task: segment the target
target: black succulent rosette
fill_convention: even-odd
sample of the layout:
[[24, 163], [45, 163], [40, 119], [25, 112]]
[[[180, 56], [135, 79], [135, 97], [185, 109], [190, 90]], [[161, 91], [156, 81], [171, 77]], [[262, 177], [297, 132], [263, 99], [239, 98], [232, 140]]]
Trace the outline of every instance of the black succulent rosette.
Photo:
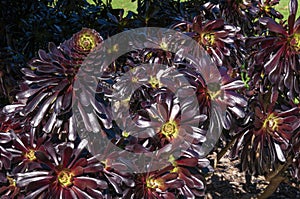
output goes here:
[[13, 159], [12, 157], [11, 163], [14, 165], [12, 169], [12, 173], [16, 174], [17, 173], [27, 171], [32, 171], [36, 169], [42, 168], [43, 167], [39, 164], [35, 155], [36, 152], [43, 150], [43, 145], [44, 145], [48, 142], [49, 144], [49, 138], [45, 133], [43, 136], [39, 137], [33, 137], [27, 132], [22, 132], [24, 133], [17, 134], [13, 133], [13, 143], [11, 149]]
[[41, 151], [36, 151], [34, 155], [38, 162], [43, 167], [41, 168], [29, 171], [20, 172], [16, 174], [17, 182], [18, 186], [25, 188], [27, 194], [25, 198], [36, 198], [40, 197], [47, 198], [58, 198], [62, 197], [67, 198], [71, 198], [75, 197], [82, 198], [104, 198], [102, 191], [107, 188], [107, 184], [99, 175], [103, 169], [102, 164], [94, 157], [88, 157], [84, 149], [88, 141], [84, 140], [76, 145], [68, 145], [67, 141], [60, 145], [54, 146], [49, 142], [43, 145]]
[[13, 159], [14, 155], [13, 146], [14, 134], [12, 130], [8, 131], [10, 132], [0, 132], [0, 192], [1, 198], [5, 198], [20, 199], [24, 198], [24, 194], [22, 193], [20, 188], [16, 183], [16, 179], [14, 173], [12, 173], [12, 169], [14, 168]]
[[185, 184], [183, 186], [178, 188], [179, 190], [179, 196], [182, 197], [189, 197], [193, 198], [193, 197], [197, 198], [198, 197], [200, 198], [205, 196], [206, 185], [206, 181], [204, 177], [207, 173], [213, 171], [213, 170], [208, 159], [198, 157], [196, 153], [192, 152], [194, 151], [190, 149], [183, 153], [181, 157], [175, 160], [173, 156], [170, 156], [169, 160], [173, 168], [172, 171], [173, 172], [178, 174], [178, 178], [182, 180]]
[[211, 12], [214, 17], [221, 18], [227, 21], [228, 23], [233, 24], [236, 26], [241, 27], [242, 31], [247, 34], [253, 34], [254, 30], [253, 29], [254, 24], [253, 22], [258, 11], [258, 5], [257, 7], [258, 0], [252, 1], [234, 1], [226, 0], [224, 1], [219, 0], [215, 1], [210, 1], [209, 3], [205, 4], [205, 8]]
[[175, 190], [183, 186], [183, 181], [177, 178], [178, 174], [170, 172], [170, 168], [164, 168], [166, 169], [162, 169], [159, 171], [151, 172], [143, 174], [140, 174], [136, 176], [136, 184], [135, 188], [130, 190], [126, 190], [125, 194], [124, 195], [125, 197], [144, 198], [176, 198], [174, 191]]
[[[91, 95], [89, 91], [80, 89], [80, 85], [74, 85], [77, 73], [85, 57], [99, 45], [102, 41], [101, 36], [94, 30], [84, 28], [79, 32], [74, 34], [72, 38], [66, 41], [57, 47], [53, 43], [49, 43], [49, 54], [42, 50], [39, 51], [39, 58], [35, 58], [29, 63], [29, 67], [23, 69], [24, 76], [24, 80], [22, 84], [21, 91], [16, 97], [19, 103], [25, 103], [23, 109], [19, 113], [22, 117], [23, 123], [30, 124], [32, 133], [41, 128], [44, 133], [57, 133], [61, 139], [75, 140], [76, 136], [76, 121], [78, 120], [73, 112], [72, 108], [75, 104], [81, 112], [77, 115], [85, 121], [95, 121], [102, 118], [93, 112], [85, 113], [81, 107], [92, 106], [94, 107], [97, 113], [103, 112], [99, 106], [90, 104], [87, 99]], [[89, 128], [88, 131], [96, 131]], [[74, 96], [79, 96], [79, 98], [74, 98]], [[78, 95], [75, 93], [81, 93]]]
[[5, 151], [1, 151], [2, 155], [8, 158], [9, 163], [9, 167], [4, 161], [4, 168], [2, 168], [1, 175], [3, 175], [3, 178], [1, 178], [1, 182], [2, 186], [1, 187], [0, 192], [3, 198], [23, 198], [26, 196], [24, 188], [17, 183], [17, 177], [18, 173], [28, 171], [34, 171], [43, 167], [37, 160], [35, 153], [36, 152], [41, 150], [41, 145], [45, 143], [45, 136], [37, 139], [32, 138], [30, 133], [22, 132], [15, 133], [12, 129], [9, 132], [5, 132], [5, 136], [1, 136], [1, 143], [3, 147], [6, 147]]
[[261, 0], [254, 4], [257, 6], [254, 6], [250, 9], [253, 11], [257, 14], [263, 16], [267, 16], [276, 19], [283, 19], [283, 15], [275, 9], [275, 6], [278, 5], [279, 1], [280, 0]]
[[223, 66], [232, 67], [234, 62], [230, 59], [234, 59], [238, 60], [237, 53], [234, 46], [235, 41], [238, 37], [237, 36], [240, 29], [232, 25], [226, 24], [224, 20], [222, 19], [208, 20], [204, 20], [202, 16], [198, 16], [194, 18], [193, 22], [190, 26], [191, 30], [193, 31], [190, 36], [192, 36], [207, 52], [212, 58], [212, 59], [217, 66]]
[[233, 78], [229, 76], [228, 71], [225, 67], [220, 67], [219, 70], [221, 77], [220, 85], [218, 84], [206, 84], [206, 83], [200, 73], [197, 73], [195, 70], [185, 69], [186, 70], [178, 69], [183, 73], [190, 83], [195, 89], [199, 105], [201, 112], [210, 115], [210, 110], [212, 107], [213, 100], [218, 106], [226, 108], [226, 116], [220, 118], [222, 124], [225, 129], [230, 130], [236, 122], [236, 120], [242, 119], [246, 116], [247, 110], [246, 111], [247, 103], [247, 99], [243, 95], [243, 90], [245, 89], [245, 85], [243, 81], [238, 78]]
[[[205, 142], [206, 129], [202, 127], [204, 122], [207, 118], [207, 116], [203, 114], [198, 114], [199, 110], [194, 104], [191, 99], [187, 99], [178, 101], [173, 94], [169, 93], [170, 91], [163, 89], [158, 90], [159, 94], [156, 95], [155, 103], [148, 104], [145, 108], [145, 112], [139, 118], [136, 122], [138, 127], [149, 128], [152, 130], [147, 130], [144, 134], [138, 136], [143, 138], [152, 137], [156, 135], [159, 141], [157, 146], [153, 148], [163, 147], [167, 144], [178, 139], [184, 139], [192, 144], [199, 144]], [[177, 95], [192, 95], [194, 92], [193, 88], [188, 91], [188, 89], [178, 91]], [[143, 142], [148, 142], [147, 139], [143, 139]], [[175, 146], [177, 144], [171, 143]]]
[[155, 198], [159, 197], [164, 198], [178, 198], [183, 197], [198, 198], [202, 198], [205, 196], [205, 192], [206, 186], [204, 176], [203, 178], [204, 172], [201, 170], [204, 169], [209, 168], [209, 161], [206, 159], [197, 158], [193, 155], [190, 155], [188, 152], [181, 157], [177, 159], [172, 156], [169, 157], [169, 164], [160, 170], [138, 174], [137, 173], [135, 177], [135, 181], [136, 187], [129, 189], [125, 189], [124, 193], [124, 197], [145, 198]]
[[242, 169], [247, 171], [252, 174], [259, 175], [265, 175], [272, 171], [276, 170], [280, 163], [284, 163], [287, 162], [288, 154], [291, 149], [292, 143], [292, 139], [295, 135], [296, 131], [299, 127], [299, 109], [296, 107], [291, 107], [280, 105], [275, 103], [265, 104], [265, 101], [270, 100], [270, 95], [263, 95], [265, 96], [260, 96], [252, 100], [250, 104], [252, 110], [254, 110], [253, 116], [247, 128], [243, 129], [239, 132], [239, 136], [234, 145], [231, 152], [233, 157], [239, 155], [241, 159]]
[[228, 23], [221, 17], [217, 18], [213, 18], [209, 20], [201, 15], [195, 16], [193, 22], [187, 22], [183, 23], [175, 24], [173, 28], [177, 30], [183, 24], [185, 24], [185, 28], [181, 28], [180, 30], [197, 41], [200, 46], [202, 46], [211, 57], [214, 63], [219, 67], [223, 66], [227, 68], [231, 74], [232, 77], [234, 78], [238, 77], [241, 71], [241, 66], [245, 64], [245, 59], [246, 51], [244, 43], [244, 37], [239, 27]]
[[[111, 152], [109, 151], [110, 147], [108, 147], [106, 151], [105, 157], [101, 157], [102, 161], [101, 162], [103, 166], [103, 173], [102, 171], [101, 176], [107, 183], [108, 181], [108, 188], [106, 191], [108, 195], [116, 195], [120, 197], [124, 196], [126, 188], [127, 189], [132, 189], [136, 186], [135, 182], [135, 178], [132, 172], [128, 172], [134, 167], [128, 162], [130, 161], [126, 161], [126, 154], [122, 155], [122, 151], [121, 153]], [[123, 158], [123, 163], [118, 160], [121, 156], [122, 160]]]
[[0, 189], [1, 199], [22, 199], [26, 196], [25, 195], [20, 188], [16, 183], [15, 176], [14, 176], [10, 174], [0, 173], [0, 184], [1, 188]]
[[287, 24], [278, 23], [273, 19], [269, 17], [260, 18], [260, 23], [268, 32], [263, 32], [267, 36], [263, 36], [256, 38], [249, 38], [248, 46], [258, 45], [260, 50], [254, 53], [252, 63], [250, 66], [250, 76], [252, 76], [255, 84], [259, 81], [262, 81], [262, 86], [267, 87], [268, 85], [272, 86], [272, 91], [274, 96], [282, 94], [293, 100], [299, 96], [299, 69], [300, 61], [299, 52], [300, 32], [299, 19], [296, 20], [298, 5], [297, 1], [291, 1], [289, 9], [290, 13]]

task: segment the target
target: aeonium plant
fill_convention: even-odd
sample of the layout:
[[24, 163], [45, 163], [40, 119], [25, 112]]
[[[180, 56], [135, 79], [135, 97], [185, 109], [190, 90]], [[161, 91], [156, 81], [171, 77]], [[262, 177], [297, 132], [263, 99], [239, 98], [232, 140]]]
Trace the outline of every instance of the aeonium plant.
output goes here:
[[[20, 88], [20, 92], [16, 94], [16, 100], [13, 105], [6, 106], [3, 110], [13, 116], [5, 119], [12, 124], [17, 124], [21, 122], [24, 125], [34, 127], [29, 130], [35, 135], [39, 128], [43, 129], [42, 133], [57, 133], [62, 140], [75, 140], [77, 136], [75, 123], [76, 117], [72, 108], [75, 104], [79, 109], [80, 115], [86, 123], [90, 123], [91, 120], [96, 121], [98, 117], [100, 119], [99, 112], [103, 113], [100, 106], [95, 106], [96, 112], [89, 115], [81, 108], [91, 106], [91, 102], [87, 104], [87, 98], [92, 96], [92, 91], [85, 90], [74, 85], [76, 75], [81, 65], [88, 54], [94, 50], [103, 40], [99, 33], [91, 29], [83, 28], [81, 31], [73, 35], [73, 37], [57, 46], [53, 43], [49, 43], [49, 53], [43, 50], [39, 50], [38, 57], [33, 59], [28, 63], [28, 67], [22, 69], [24, 76]], [[94, 132], [101, 127], [97, 127], [85, 129], [89, 132]], [[84, 126], [90, 126], [88, 124]]]
[[235, 144], [232, 151], [232, 155], [234, 155], [240, 151], [242, 164], [242, 169], [245, 170], [254, 175], [267, 175], [271, 172], [277, 169], [279, 164], [287, 162], [288, 156], [288, 152], [291, 150], [292, 140], [299, 128], [299, 120], [300, 116], [298, 107], [289, 107], [287, 106], [283, 107], [282, 104], [276, 103], [267, 104], [263, 102], [269, 101], [270, 95], [260, 95], [254, 98], [250, 103], [250, 107], [254, 112], [249, 126], [239, 133], [240, 135]]
[[251, 60], [249, 70], [251, 71], [250, 76], [252, 76], [254, 81], [263, 81], [262, 87], [266, 88], [269, 83], [273, 87], [272, 93], [274, 96], [281, 95], [286, 95], [289, 99], [294, 100], [299, 98], [300, 88], [299, 75], [300, 57], [299, 53], [300, 47], [300, 18], [296, 19], [296, 16], [298, 8], [298, 0], [291, 0], [289, 6], [290, 15], [288, 16], [287, 24], [281, 23], [283, 22], [278, 23], [273, 19], [269, 17], [264, 17], [259, 19], [262, 30], [262, 35], [257, 37], [249, 38], [248, 43], [249, 48], [255, 44], [259, 50], [253, 54], [253, 60]]
[[266, 198], [271, 195], [282, 181], [286, 180], [287, 172], [290, 170], [297, 181], [298, 169], [298, 150], [299, 122], [299, 64], [300, 59], [299, 52], [299, 25], [300, 19], [296, 19], [298, 4], [297, 0], [291, 0], [289, 6], [290, 14], [286, 23], [283, 21], [277, 22], [269, 16], [259, 18], [261, 34], [247, 39], [246, 45], [250, 51], [250, 55], [247, 60], [249, 81], [248, 84], [250, 92], [248, 93], [249, 101], [247, 121], [247, 126], [236, 132], [237, 139], [231, 150], [233, 157], [239, 156], [241, 160], [241, 169], [252, 175], [263, 175], [271, 183], [259, 197]]
[[[109, 164], [117, 157], [113, 155], [101, 160], [89, 153], [85, 148], [87, 144], [86, 140], [77, 136], [78, 123], [83, 122], [85, 133], [100, 133], [103, 139], [110, 139], [110, 134], [113, 138], [112, 143], [130, 150], [139, 144], [144, 150], [148, 150], [147, 145], [152, 145], [156, 151], [157, 147], [153, 139], [146, 140], [142, 139], [135, 143], [131, 140], [130, 134], [131, 128], [122, 130], [119, 136], [114, 129], [116, 121], [111, 120], [110, 110], [105, 106], [103, 96], [109, 96], [112, 88], [111, 82], [120, 82], [115, 87], [125, 87], [127, 79], [115, 78], [121, 73], [117, 71], [113, 72], [103, 78], [107, 83], [98, 85], [96, 95], [96, 101], [92, 103], [88, 99], [92, 98], [90, 90], [84, 90], [74, 83], [82, 63], [89, 53], [101, 47], [102, 37], [94, 30], [85, 28], [68, 40], [56, 47], [53, 43], [49, 43], [49, 54], [42, 50], [38, 51], [38, 57], [29, 62], [28, 67], [23, 69], [24, 79], [21, 83], [20, 90], [14, 103], [3, 108], [1, 118], [1, 131], [3, 131], [3, 145], [8, 145], [9, 149], [2, 148], [1, 161], [5, 170], [1, 174], [5, 179], [1, 180], [1, 185], [6, 186], [0, 192], [17, 199], [16, 193], [20, 192], [27, 198], [51, 197], [56, 198], [96, 198], [133, 197], [138, 198], [159, 197], [163, 198], [184, 196], [195, 197], [204, 197], [206, 186], [202, 171], [209, 166], [209, 161], [204, 157], [198, 156], [198, 148], [205, 139], [205, 130], [201, 130], [202, 122], [206, 120], [207, 116], [199, 113], [195, 118], [190, 114], [198, 111], [188, 99], [179, 105], [173, 95], [163, 85], [171, 82], [168, 77], [152, 76], [148, 78], [140, 94], [134, 94], [128, 101], [130, 110], [133, 115], [144, 111], [153, 117], [152, 123], [148, 121], [142, 121], [154, 128], [159, 137], [162, 146], [176, 139], [185, 133], [195, 140], [188, 153], [177, 159], [171, 157], [166, 168], [135, 175], [121, 171], [125, 165], [117, 164], [116, 168]], [[155, 49], [148, 49], [149, 54], [147, 62], [157, 56]], [[75, 115], [74, 103], [78, 108], [80, 114]], [[180, 106], [188, 114], [181, 114]], [[133, 81], [138, 80], [139, 76], [133, 76]], [[197, 91], [193, 88], [190, 88], [191, 94]], [[194, 128], [189, 127], [190, 123], [195, 124]], [[158, 116], [162, 120], [154, 121]], [[88, 106], [92, 111], [86, 111]], [[148, 67], [145, 71], [152, 70]], [[159, 108], [154, 104], [160, 104]], [[178, 70], [173, 66], [174, 71]], [[8, 135], [12, 131], [12, 136]]]
[[[201, 75], [184, 60], [174, 60], [174, 54], [161, 49], [145, 49], [132, 51], [111, 64], [103, 77], [95, 77], [85, 76], [86, 82], [104, 80], [98, 84], [96, 95], [89, 90], [74, 84], [78, 70], [88, 55], [101, 47], [103, 40], [97, 31], [85, 28], [60, 45], [49, 44], [49, 52], [40, 49], [37, 58], [32, 59], [22, 71], [23, 75], [15, 101], [1, 109], [0, 118], [0, 195], [7, 198], [162, 198], [204, 198], [206, 185], [203, 171], [209, 167], [209, 160], [199, 155], [200, 149], [206, 138], [206, 127], [212, 115], [210, 111], [212, 99], [227, 107], [225, 119], [221, 120], [225, 132], [233, 133], [228, 148], [232, 145], [231, 156], [241, 160], [242, 170], [251, 175], [264, 175], [270, 182], [270, 186], [260, 197], [265, 198], [272, 193], [279, 183], [288, 175], [299, 181], [299, 119], [299, 78], [300, 20], [295, 18], [298, 6], [297, 0], [290, 0], [290, 16], [286, 22], [277, 20], [283, 18], [274, 8], [278, 1], [256, 1], [216, 1], [203, 5], [202, 1], [197, 2], [208, 14], [198, 13], [193, 22], [185, 22], [186, 30], [180, 29], [195, 40], [210, 55], [212, 60], [218, 67], [221, 78], [220, 92], [213, 92], [203, 80]], [[111, 138], [112, 143], [125, 150], [136, 152], [152, 151], [179, 138], [182, 131], [195, 140], [177, 159], [170, 155], [167, 166], [157, 170], [140, 173], [129, 173], [123, 171], [129, 167], [125, 157], [122, 163], [115, 163], [116, 153], [109, 153], [101, 161], [87, 151], [85, 139], [77, 137], [77, 121], [83, 122], [83, 132], [92, 137], [99, 131], [102, 139]], [[162, 86], [164, 82], [170, 83], [169, 76], [144, 76], [149, 72], [154, 73], [153, 68], [146, 68], [141, 73], [133, 68], [145, 63], [166, 64], [188, 80], [192, 93], [182, 92], [187, 98], [179, 104], [170, 91]], [[111, 119], [110, 100], [113, 88], [118, 89], [119, 95], [136, 90], [135, 83], [139, 89], [119, 103], [114, 104], [120, 111], [119, 119], [123, 122], [123, 128], [116, 128], [116, 121]], [[152, 127], [153, 131], [142, 132], [147, 136], [138, 138], [129, 122], [132, 118], [141, 126]], [[175, 17], [165, 5], [156, 16], [165, 16], [166, 12], [172, 14], [167, 23], [174, 24], [182, 21]], [[131, 23], [123, 24], [124, 20], [115, 20], [112, 28], [130, 26]], [[189, 96], [195, 94], [199, 109], [189, 103]], [[79, 114], [75, 117], [73, 105], [77, 105]], [[131, 117], [124, 118], [127, 108]], [[88, 100], [93, 97], [97, 100], [92, 103]], [[200, 113], [195, 117], [188, 113]], [[194, 123], [194, 128], [189, 127], [189, 123]], [[113, 25], [109, 23], [104, 26], [108, 28]], [[130, 80], [134, 87], [128, 87]], [[137, 22], [133, 27], [141, 26]], [[144, 80], [146, 84], [139, 87]], [[185, 115], [181, 108], [186, 110]]]

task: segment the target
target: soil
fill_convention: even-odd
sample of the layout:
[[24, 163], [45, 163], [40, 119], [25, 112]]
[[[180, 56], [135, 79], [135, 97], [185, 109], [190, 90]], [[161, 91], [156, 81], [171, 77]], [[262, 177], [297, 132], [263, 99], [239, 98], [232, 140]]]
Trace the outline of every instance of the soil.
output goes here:
[[[260, 193], [268, 186], [269, 182], [265, 180], [263, 176], [259, 176], [257, 177], [251, 176], [251, 183], [246, 183], [245, 177], [245, 173], [240, 171], [238, 168], [239, 160], [232, 161], [225, 155], [216, 166], [212, 175], [207, 178], [207, 193], [206, 199], [249, 199], [256, 198], [259, 193]], [[281, 183], [277, 190], [272, 195], [269, 199], [300, 199], [300, 184], [296, 185], [295, 183]]]

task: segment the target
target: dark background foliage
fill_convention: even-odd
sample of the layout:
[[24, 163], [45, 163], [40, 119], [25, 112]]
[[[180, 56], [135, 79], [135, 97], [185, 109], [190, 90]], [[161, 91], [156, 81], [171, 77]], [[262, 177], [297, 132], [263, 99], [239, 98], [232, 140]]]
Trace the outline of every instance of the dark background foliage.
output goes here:
[[20, 69], [24, 67], [31, 58], [36, 57], [39, 49], [47, 49], [48, 43], [53, 41], [56, 45], [69, 38], [84, 27], [92, 28], [98, 31], [104, 39], [109, 35], [113, 35], [123, 30], [139, 27], [148, 26], [167, 27], [175, 21], [182, 20], [185, 18], [193, 19], [193, 15], [184, 13], [182, 8], [183, 4], [177, 1], [158, 1], [154, 0], [138, 1], [138, 5], [137, 13], [130, 11], [125, 14], [123, 9], [112, 9], [111, 2], [102, 3], [104, 1], [94, 0], [92, 5], [85, 0], [61, 0], [57, 1], [51, 0], [30, 0], [12, 1], [0, 0], [0, 7], [0, 76], [1, 80], [0, 99], [0, 108], [11, 101], [8, 94], [16, 88], [21, 77]]
[[21, 77], [20, 69], [23, 68], [30, 59], [36, 56], [39, 49], [46, 49], [50, 41], [54, 42], [57, 46], [61, 42], [71, 37], [74, 33], [79, 31], [84, 26], [98, 29], [102, 29], [100, 24], [102, 19], [108, 17], [105, 17], [108, 7], [101, 1], [97, 1], [95, 5], [91, 5], [84, 0], [68, 1], [57, 1], [55, 4], [53, 0], [44, 0], [38, 1], [34, 0], [24, 1], [11, 1], [1, 0], [0, 6], [1, 10], [0, 23], [0, 32], [1, 36], [0, 41], [1, 80], [3, 81], [1, 91], [1, 98], [0, 106], [2, 106], [8, 102], [8, 93], [16, 88], [17, 84]]

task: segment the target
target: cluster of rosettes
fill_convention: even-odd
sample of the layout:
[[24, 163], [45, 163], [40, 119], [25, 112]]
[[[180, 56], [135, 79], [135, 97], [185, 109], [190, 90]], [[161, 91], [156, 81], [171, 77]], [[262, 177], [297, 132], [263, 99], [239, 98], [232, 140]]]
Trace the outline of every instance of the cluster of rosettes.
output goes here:
[[[282, 17], [273, 8], [277, 1], [220, 1], [218, 6], [211, 3], [205, 4], [207, 10], [222, 10], [211, 19], [207, 19], [202, 15], [195, 17], [193, 22], [185, 22], [185, 30], [179, 25], [173, 25], [193, 38], [210, 57], [209, 60], [216, 65], [221, 76], [214, 84], [208, 84], [205, 77], [211, 76], [212, 71], [199, 72], [195, 64], [166, 50], [171, 41], [154, 44], [157, 48], [140, 49], [127, 53], [111, 63], [101, 75], [95, 71], [93, 76], [78, 71], [85, 65], [85, 71], [92, 70], [88, 65], [97, 64], [97, 60], [89, 56], [98, 56], [92, 53], [103, 47], [102, 37], [94, 30], [85, 28], [58, 46], [50, 43], [48, 53], [42, 50], [38, 51], [38, 57], [29, 62], [28, 67], [23, 69], [24, 79], [14, 102], [0, 110], [0, 195], [9, 198], [161, 198], [202, 198], [205, 193], [205, 174], [210, 168], [208, 160], [202, 156], [203, 145], [209, 139], [217, 139], [209, 129], [211, 124], [231, 135], [231, 157], [241, 156], [242, 169], [253, 174], [266, 174], [276, 170], [278, 166], [290, 162], [290, 171], [294, 178], [299, 180], [299, 134], [300, 130], [299, 89], [299, 19], [295, 20], [297, 1], [292, 0], [290, 6], [290, 14], [287, 28], [273, 19]], [[137, 173], [132, 171], [137, 165], [127, 159], [122, 152], [118, 153], [110, 148], [105, 148], [104, 154], [95, 155], [96, 149], [91, 146], [100, 146], [106, 139], [124, 151], [140, 154], [153, 152], [158, 150], [171, 151], [178, 148], [185, 149], [175, 156], [171, 155], [167, 157], [167, 164], [157, 170]], [[258, 27], [255, 33], [263, 36], [245, 40], [241, 33], [252, 26], [254, 16], [266, 16], [258, 22], [269, 30], [263, 33]], [[251, 52], [247, 64], [243, 42], [249, 45], [247, 51]], [[144, 168], [151, 168], [151, 165], [159, 164], [159, 160], [153, 160]], [[89, 85], [80, 84], [79, 79], [84, 79]], [[223, 107], [225, 111], [224, 117], [218, 114]], [[119, 51], [115, 45], [111, 51]], [[216, 115], [217, 121], [210, 121]], [[223, 16], [226, 20], [219, 18], [218, 14]], [[250, 30], [249, 35], [255, 35]], [[174, 147], [168, 148], [170, 143]], [[97, 88], [91, 88], [96, 84]]]
[[296, 19], [298, 4], [297, 0], [290, 0], [289, 7], [290, 14], [286, 22], [277, 20], [282, 18], [280, 14], [274, 10], [274, 7], [279, 1], [258, 1], [256, 9], [252, 8], [252, 12], [258, 14], [260, 18], [257, 23], [257, 32], [258, 36], [249, 35], [245, 43], [248, 50], [249, 57], [245, 66], [247, 70], [245, 77], [248, 88], [247, 96], [249, 97], [248, 113], [245, 118], [245, 122], [243, 127], [234, 132], [236, 138], [231, 153], [233, 157], [240, 156], [242, 164], [242, 169], [252, 174], [263, 175], [267, 176], [270, 172], [274, 173], [284, 165], [289, 167], [292, 172], [294, 177], [297, 178], [299, 168], [298, 159], [299, 146], [298, 142], [299, 130], [299, 67], [300, 60], [299, 51], [299, 27], [300, 18]]
[[68, 142], [60, 143], [55, 143], [47, 135], [37, 138], [33, 138], [27, 133], [16, 134], [12, 132], [1, 133], [2, 142], [6, 148], [1, 151], [1, 179], [0, 183], [1, 185], [0, 194], [5, 198], [62, 198], [103, 198], [103, 192], [107, 187], [107, 182], [100, 176], [103, 169], [102, 164], [95, 158], [90, 156], [84, 149], [87, 143], [85, 140], [75, 143]]
[[[118, 60], [108, 67], [112, 69], [104, 75], [90, 81], [100, 81], [97, 92], [83, 89], [80, 84], [74, 84], [78, 71], [88, 54], [101, 47], [102, 38], [95, 30], [84, 29], [57, 47], [53, 43], [49, 43], [49, 54], [42, 50], [38, 52], [39, 57], [32, 60], [27, 67], [23, 69], [24, 80], [20, 86], [21, 91], [17, 95], [14, 103], [5, 107], [1, 110], [1, 139], [0, 156], [1, 176], [0, 180], [1, 185], [0, 194], [9, 198], [106, 198], [114, 197], [155, 198], [176, 198], [185, 196], [194, 197], [203, 197], [205, 193], [205, 181], [202, 175], [210, 169], [208, 160], [199, 156], [199, 150], [205, 140], [207, 125], [210, 116], [209, 103], [211, 93], [202, 94], [202, 90], [207, 91], [205, 83], [200, 74], [196, 73], [192, 77], [188, 71], [194, 71], [183, 63], [174, 64], [171, 53], [155, 49], [139, 50], [128, 66], [129, 71], [114, 66], [122, 61]], [[113, 143], [126, 150], [136, 153], [154, 151], [178, 140], [184, 138], [191, 141], [191, 146], [177, 158], [170, 156], [167, 165], [159, 170], [140, 173], [129, 172], [131, 168], [130, 164], [115, 163], [116, 154], [107, 150], [106, 158], [101, 160], [88, 151], [87, 140], [76, 135], [80, 125], [87, 134], [100, 133], [103, 139], [111, 139]], [[181, 78], [191, 79], [186, 83], [194, 83], [188, 88], [169, 88], [174, 80], [171, 73], [161, 73], [159, 67], [138, 67], [141, 62], [151, 63], [151, 60], [169, 65], [166, 71], [180, 74]], [[119, 118], [124, 122], [122, 128], [116, 125], [116, 121], [112, 120], [112, 112], [113, 108], [125, 111], [119, 111]], [[122, 100], [120, 104], [113, 103], [112, 89], [116, 89]], [[152, 128], [148, 131], [134, 131], [136, 128]], [[189, 101], [188, 95], [195, 95], [196, 101]], [[130, 119], [121, 115], [129, 110]], [[175, 89], [177, 95], [182, 96], [180, 102], [175, 95]], [[132, 92], [133, 96], [125, 97], [127, 93]], [[128, 126], [129, 121], [134, 122], [134, 126]], [[128, 87], [128, 81], [132, 83], [133, 87]], [[199, 103], [202, 99], [208, 103]], [[121, 78], [126, 73], [128, 78]], [[216, 93], [212, 98], [218, 98]], [[192, 104], [197, 102], [199, 106]], [[137, 87], [133, 85], [144, 85]]]
[[[233, 144], [231, 151], [232, 157], [240, 156], [242, 169], [252, 174], [266, 175], [271, 172], [275, 172], [279, 165], [289, 165], [293, 175], [297, 180], [299, 173], [299, 146], [297, 137], [299, 130], [299, 65], [300, 61], [299, 50], [299, 25], [300, 19], [296, 18], [298, 7], [298, 0], [289, 1], [289, 15], [287, 20], [283, 21], [283, 15], [274, 8], [280, 2], [276, 0], [258, 1], [212, 1], [204, 5], [202, 15], [195, 18], [194, 22], [189, 24], [185, 31], [196, 39], [212, 57], [214, 62], [219, 66], [222, 77], [222, 83], [226, 82], [231, 87], [221, 86], [228, 89], [226, 96], [231, 99], [224, 100], [227, 104], [226, 118], [223, 122], [224, 127], [231, 136], [229, 147]], [[227, 72], [223, 72], [223, 67], [227, 67]], [[236, 88], [241, 90], [236, 92]]]
[[0, 192], [1, 198], [104, 198], [104, 191], [108, 186], [102, 175], [103, 166], [100, 161], [93, 157], [86, 151], [85, 147], [87, 143], [85, 140], [79, 141], [76, 135], [74, 124], [75, 120], [72, 116], [72, 103], [76, 103], [76, 99], [72, 99], [75, 91], [73, 83], [77, 72], [85, 57], [101, 43], [102, 39], [96, 31], [88, 29], [84, 29], [57, 47], [52, 43], [49, 44], [49, 54], [42, 50], [38, 51], [39, 57], [34, 59], [29, 63], [29, 67], [23, 69], [24, 76], [24, 80], [20, 86], [21, 91], [16, 96], [16, 101], [11, 105], [5, 106], [1, 111], [0, 139], [1, 146], [0, 165], [1, 169], [0, 178]]

